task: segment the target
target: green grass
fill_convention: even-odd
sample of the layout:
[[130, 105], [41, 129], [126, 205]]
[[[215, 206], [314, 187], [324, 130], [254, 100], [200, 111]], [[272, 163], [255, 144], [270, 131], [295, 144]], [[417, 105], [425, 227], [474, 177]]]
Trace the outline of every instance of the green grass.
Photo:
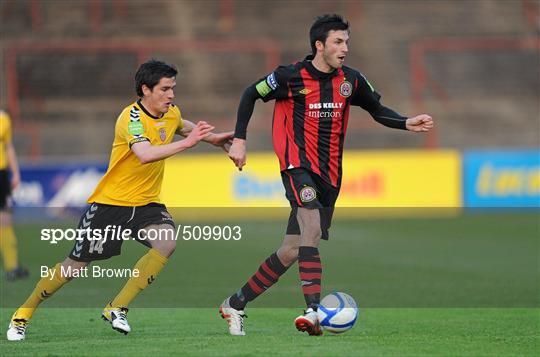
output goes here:
[[279, 355], [334, 356], [357, 355], [371, 356], [380, 355], [467, 355], [474, 356], [487, 355], [514, 356], [535, 355], [538, 351], [538, 324], [540, 313], [537, 309], [363, 309], [356, 327], [341, 336], [328, 334], [321, 337], [311, 337], [295, 331], [292, 320], [299, 311], [292, 309], [251, 309], [247, 321], [247, 337], [234, 337], [227, 335], [225, 322], [218, 317], [216, 309], [133, 309], [129, 316], [133, 331], [127, 337], [114, 331], [99, 318], [100, 309], [47, 309], [40, 310], [28, 332], [27, 340], [17, 343], [1, 340], [0, 345], [3, 355], [90, 355], [194, 355]]
[[[335, 290], [347, 292], [356, 299], [361, 311], [357, 327], [343, 335], [326, 335], [321, 338], [304, 336], [295, 330], [292, 321], [301, 311], [303, 304], [296, 265], [281, 278], [279, 284], [248, 306], [247, 338], [233, 338], [226, 333], [226, 324], [217, 315], [217, 307], [225, 297], [237, 290], [257, 267], [279, 244], [284, 228], [284, 221], [263, 220], [237, 223], [242, 225], [243, 236], [240, 242], [179, 242], [177, 250], [154, 284], [132, 304], [129, 318], [134, 331], [128, 336], [119, 335], [99, 319], [100, 309], [116, 294], [126, 279], [85, 278], [71, 282], [40, 308], [30, 326], [27, 341], [13, 344], [0, 339], [0, 355], [117, 355], [122, 354], [253, 355], [264, 354], [292, 355], [535, 355], [539, 354], [540, 306], [539, 254], [540, 230], [537, 212], [470, 214], [454, 217], [362, 219], [335, 220], [329, 242], [322, 242], [320, 248], [324, 266], [323, 294]], [[52, 265], [63, 259], [72, 246], [71, 241], [55, 245], [39, 241], [40, 229], [52, 225], [29, 224], [16, 226], [22, 259], [31, 268], [32, 278], [8, 284], [2, 280], [0, 326], [7, 326], [11, 314], [33, 288], [41, 265]], [[126, 242], [121, 256], [97, 263], [102, 267], [130, 268], [146, 250], [142, 245]], [[195, 224], [177, 219], [180, 224]]]

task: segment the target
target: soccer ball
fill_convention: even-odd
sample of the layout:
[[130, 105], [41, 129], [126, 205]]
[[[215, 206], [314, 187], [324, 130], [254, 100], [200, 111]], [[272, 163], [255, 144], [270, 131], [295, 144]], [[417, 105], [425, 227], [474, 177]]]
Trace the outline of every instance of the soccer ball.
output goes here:
[[333, 292], [322, 299], [318, 308], [317, 313], [320, 324], [324, 330], [334, 333], [342, 333], [352, 328], [357, 320], [358, 314], [358, 309], [355, 300], [347, 294], [340, 292]]

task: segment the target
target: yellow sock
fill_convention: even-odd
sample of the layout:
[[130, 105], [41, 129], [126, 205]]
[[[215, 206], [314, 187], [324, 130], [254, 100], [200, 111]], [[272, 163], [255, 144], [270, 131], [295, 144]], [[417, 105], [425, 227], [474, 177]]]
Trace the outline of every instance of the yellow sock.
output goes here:
[[38, 305], [53, 294], [70, 280], [60, 275], [61, 270], [60, 269], [61, 263], [57, 263], [55, 267], [49, 270], [49, 275], [40, 279], [32, 293], [13, 315], [12, 319], [22, 319], [29, 320], [32, 316]]
[[1, 227], [0, 234], [0, 249], [2, 256], [4, 265], [4, 269], [6, 272], [17, 268], [18, 264], [18, 258], [17, 243], [16, 238], [11, 225]]
[[133, 269], [138, 269], [139, 273], [139, 277], [131, 277], [111, 303], [112, 307], [127, 307], [132, 300], [143, 290], [150, 284], [153, 282], [168, 260], [167, 258], [163, 256], [155, 249], [150, 249], [147, 254], [140, 258], [138, 262], [135, 265]]

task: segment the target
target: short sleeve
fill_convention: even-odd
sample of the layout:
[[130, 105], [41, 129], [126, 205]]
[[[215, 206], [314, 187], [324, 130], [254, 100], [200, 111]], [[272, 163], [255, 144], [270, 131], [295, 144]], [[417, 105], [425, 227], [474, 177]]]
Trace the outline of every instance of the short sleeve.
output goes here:
[[146, 134], [144, 125], [140, 119], [140, 111], [137, 107], [133, 106], [129, 111], [125, 110], [120, 116], [117, 123], [116, 129], [117, 133], [116, 133], [120, 141], [128, 144], [130, 148], [134, 144], [139, 142], [150, 141]]
[[4, 134], [4, 138], [3, 138], [5, 143], [10, 143], [12, 140], [12, 134], [11, 121], [10, 117], [7, 113], [2, 111], [1, 116], [2, 114], [3, 120], [2, 119], [4, 128], [2, 128], [2, 130]]
[[380, 102], [381, 95], [377, 93], [371, 84], [364, 75], [356, 71], [355, 72], [355, 87], [353, 95], [351, 99], [351, 105], [363, 107], [362, 108], [367, 111], [370, 112], [374, 110], [380, 106], [379, 100]]
[[257, 92], [264, 102], [277, 99], [284, 99], [288, 97], [289, 93], [288, 85], [289, 79], [293, 71], [291, 66], [278, 66], [273, 72], [257, 81], [255, 85]]
[[180, 108], [176, 105], [172, 108], [174, 108], [177, 114], [178, 118], [178, 126], [177, 130], [181, 130], [184, 127], [183, 120]]

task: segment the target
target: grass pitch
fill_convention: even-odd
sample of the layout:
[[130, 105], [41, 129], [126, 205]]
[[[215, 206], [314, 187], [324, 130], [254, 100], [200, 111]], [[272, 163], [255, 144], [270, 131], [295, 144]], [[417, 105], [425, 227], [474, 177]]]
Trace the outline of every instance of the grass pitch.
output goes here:
[[292, 322], [299, 309], [249, 309], [246, 328], [248, 335], [244, 337], [227, 336], [226, 323], [217, 315], [217, 309], [172, 308], [168, 309], [143, 308], [130, 310], [129, 317], [133, 330], [127, 337], [112, 330], [109, 324], [99, 319], [100, 309], [69, 309], [45, 308], [40, 310], [28, 331], [27, 340], [15, 343], [1, 340], [2, 355], [84, 355], [88, 356], [127, 355], [241, 355], [245, 356], [258, 355], [345, 356], [353, 355], [374, 356], [432, 355], [509, 356], [534, 355], [538, 353], [538, 326], [540, 315], [539, 309], [405, 309], [378, 308], [362, 309], [356, 327], [342, 335], [326, 334], [320, 337], [311, 337], [296, 331]]
[[[126, 279], [82, 278], [68, 284], [38, 310], [29, 328], [26, 341], [17, 344], [0, 339], [0, 355], [261, 355], [425, 355], [539, 355], [540, 312], [539, 253], [540, 226], [537, 212], [515, 213], [470, 214], [455, 217], [437, 218], [335, 220], [329, 240], [320, 246], [324, 266], [323, 294], [335, 290], [343, 291], [355, 297], [360, 308], [360, 315], [355, 327], [346, 334], [311, 337], [294, 330], [293, 319], [302, 311], [303, 299], [299, 288], [297, 267], [293, 266], [270, 290], [247, 308], [246, 337], [232, 337], [227, 334], [226, 323], [218, 316], [217, 309], [222, 300], [241, 286], [257, 267], [279, 244], [284, 228], [284, 220], [242, 222], [243, 238], [238, 242], [179, 242], [177, 251], [153, 285], [142, 293], [130, 308], [129, 319], [133, 332], [124, 337], [100, 319], [101, 308], [112, 298]], [[72, 241], [54, 245], [38, 240], [41, 224], [17, 225], [22, 259], [31, 269], [31, 279], [12, 283], [2, 281], [0, 326], [7, 327], [11, 314], [33, 288], [41, 265], [52, 265], [63, 259], [72, 246]], [[145, 251], [144, 246], [126, 241], [121, 256], [97, 264], [106, 267], [130, 268]]]

